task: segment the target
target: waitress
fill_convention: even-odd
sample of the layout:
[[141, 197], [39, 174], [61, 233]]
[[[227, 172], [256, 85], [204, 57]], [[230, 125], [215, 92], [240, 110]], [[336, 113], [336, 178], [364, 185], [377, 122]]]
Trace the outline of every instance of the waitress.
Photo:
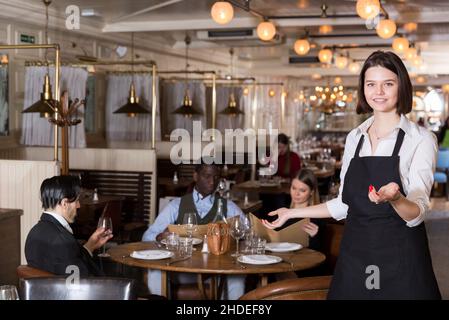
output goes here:
[[263, 221], [267, 228], [277, 228], [291, 218], [321, 218], [332, 217], [338, 220], [347, 218], [338, 261], [328, 295], [328, 299], [442, 299], [434, 274], [423, 220], [429, 209], [429, 197], [432, 185], [438, 147], [433, 134], [407, 119], [405, 115], [412, 110], [412, 86], [406, 69], [400, 58], [392, 52], [376, 51], [367, 58], [360, 73], [357, 113], [374, 113], [370, 118], [349, 133], [346, 142], [341, 173], [341, 182], [339, 197], [319, 205], [297, 209], [279, 209], [268, 214], [278, 218], [272, 222]]

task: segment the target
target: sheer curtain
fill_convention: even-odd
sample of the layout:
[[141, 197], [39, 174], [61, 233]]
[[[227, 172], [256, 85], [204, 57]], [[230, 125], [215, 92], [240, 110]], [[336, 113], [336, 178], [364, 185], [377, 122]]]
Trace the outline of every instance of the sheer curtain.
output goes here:
[[243, 96], [243, 88], [239, 87], [217, 86], [216, 90], [217, 106], [217, 129], [223, 133], [224, 133], [224, 129], [230, 129], [243, 128], [244, 120], [244, 115], [232, 116], [224, 115], [219, 113], [222, 111], [228, 106], [230, 94], [233, 93], [239, 109], [246, 113], [245, 106], [247, 100]]
[[[152, 129], [151, 115], [152, 95], [152, 78], [151, 74], [108, 74], [107, 79], [106, 110], [106, 136], [108, 140], [117, 141], [150, 141]], [[114, 112], [127, 102], [129, 94], [130, 86], [133, 79], [136, 93], [139, 98], [139, 103], [151, 113], [145, 114], [138, 114], [132, 119], [125, 114], [114, 114]], [[160, 130], [160, 107], [158, 102], [156, 113], [156, 140], [160, 140], [161, 135]], [[156, 97], [159, 97], [159, 91], [158, 78], [156, 78]]]
[[[49, 146], [54, 144], [54, 127], [46, 118], [42, 117], [37, 113], [27, 113], [22, 115], [22, 129], [21, 144], [28, 145], [32, 145]], [[68, 91], [69, 97], [73, 100], [77, 98], [81, 100], [84, 99], [86, 92], [86, 84], [88, 73], [84, 68], [64, 67], [61, 68], [61, 75], [60, 84], [61, 92]], [[47, 72], [47, 67], [37, 66], [33, 66], [25, 68], [25, 85], [24, 110], [40, 99], [44, 81], [44, 77]], [[84, 122], [82, 120], [81, 124], [69, 127], [69, 147], [74, 147], [81, 148], [86, 146]], [[73, 116], [73, 118], [84, 119], [84, 106], [81, 106]], [[53, 96], [55, 95], [54, 88], [54, 67], [49, 67], [50, 80], [53, 91]]]
[[201, 121], [202, 128], [206, 128], [206, 88], [203, 82], [195, 81], [190, 81], [187, 85], [190, 98], [194, 107], [203, 112], [203, 115], [197, 115], [190, 118], [176, 114], [171, 113], [181, 105], [185, 94], [186, 86], [185, 82], [174, 82], [164, 81], [162, 84], [162, 102], [164, 110], [164, 116], [165, 126], [164, 133], [169, 136], [174, 129], [180, 128], [185, 129], [191, 133], [193, 129], [193, 121]]

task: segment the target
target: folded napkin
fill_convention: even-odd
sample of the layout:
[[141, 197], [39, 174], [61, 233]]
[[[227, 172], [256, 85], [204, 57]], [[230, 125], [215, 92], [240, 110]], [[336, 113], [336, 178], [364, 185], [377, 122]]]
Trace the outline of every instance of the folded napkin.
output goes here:
[[172, 256], [173, 254], [172, 252], [165, 250], [143, 250], [139, 251], [133, 251], [131, 255], [131, 257], [141, 259], [146, 259], [153, 260], [164, 259]]
[[268, 264], [280, 262], [282, 260], [280, 257], [267, 255], [242, 255], [244, 256], [240, 256], [240, 262], [244, 263], [253, 264]]

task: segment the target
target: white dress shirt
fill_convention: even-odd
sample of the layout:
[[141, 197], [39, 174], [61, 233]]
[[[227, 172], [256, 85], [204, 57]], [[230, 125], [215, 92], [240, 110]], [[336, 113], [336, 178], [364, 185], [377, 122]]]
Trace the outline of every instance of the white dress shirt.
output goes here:
[[340, 177], [341, 183], [338, 197], [325, 203], [332, 217], [339, 221], [347, 217], [348, 206], [342, 202], [342, 192], [344, 185], [344, 179], [351, 160], [354, 157], [355, 151], [361, 135], [365, 136], [363, 145], [360, 151], [360, 157], [373, 156], [391, 156], [393, 151], [399, 129], [402, 129], [405, 133], [403, 142], [399, 152], [400, 160], [400, 176], [407, 199], [417, 204], [420, 211], [419, 216], [412, 220], [408, 221], [405, 220], [407, 226], [412, 227], [417, 226], [422, 223], [429, 209], [430, 200], [429, 199], [431, 190], [433, 185], [438, 147], [436, 136], [426, 129], [417, 125], [409, 120], [402, 114], [399, 123], [389, 136], [380, 140], [374, 153], [372, 155], [371, 144], [367, 130], [372, 124], [375, 118], [371, 117], [349, 133], [347, 137], [344, 152]]

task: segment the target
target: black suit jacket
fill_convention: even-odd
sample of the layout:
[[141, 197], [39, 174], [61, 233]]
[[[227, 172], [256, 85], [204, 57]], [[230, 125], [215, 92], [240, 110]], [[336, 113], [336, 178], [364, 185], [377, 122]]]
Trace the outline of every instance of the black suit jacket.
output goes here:
[[27, 237], [25, 247], [25, 254], [28, 265], [59, 275], [67, 275], [66, 270], [67, 266], [72, 265], [78, 266], [81, 277], [103, 275], [88, 251], [81, 245], [78, 242], [72, 234], [67, 230], [54, 218], [50, 214], [43, 213], [38, 223], [32, 228]]

